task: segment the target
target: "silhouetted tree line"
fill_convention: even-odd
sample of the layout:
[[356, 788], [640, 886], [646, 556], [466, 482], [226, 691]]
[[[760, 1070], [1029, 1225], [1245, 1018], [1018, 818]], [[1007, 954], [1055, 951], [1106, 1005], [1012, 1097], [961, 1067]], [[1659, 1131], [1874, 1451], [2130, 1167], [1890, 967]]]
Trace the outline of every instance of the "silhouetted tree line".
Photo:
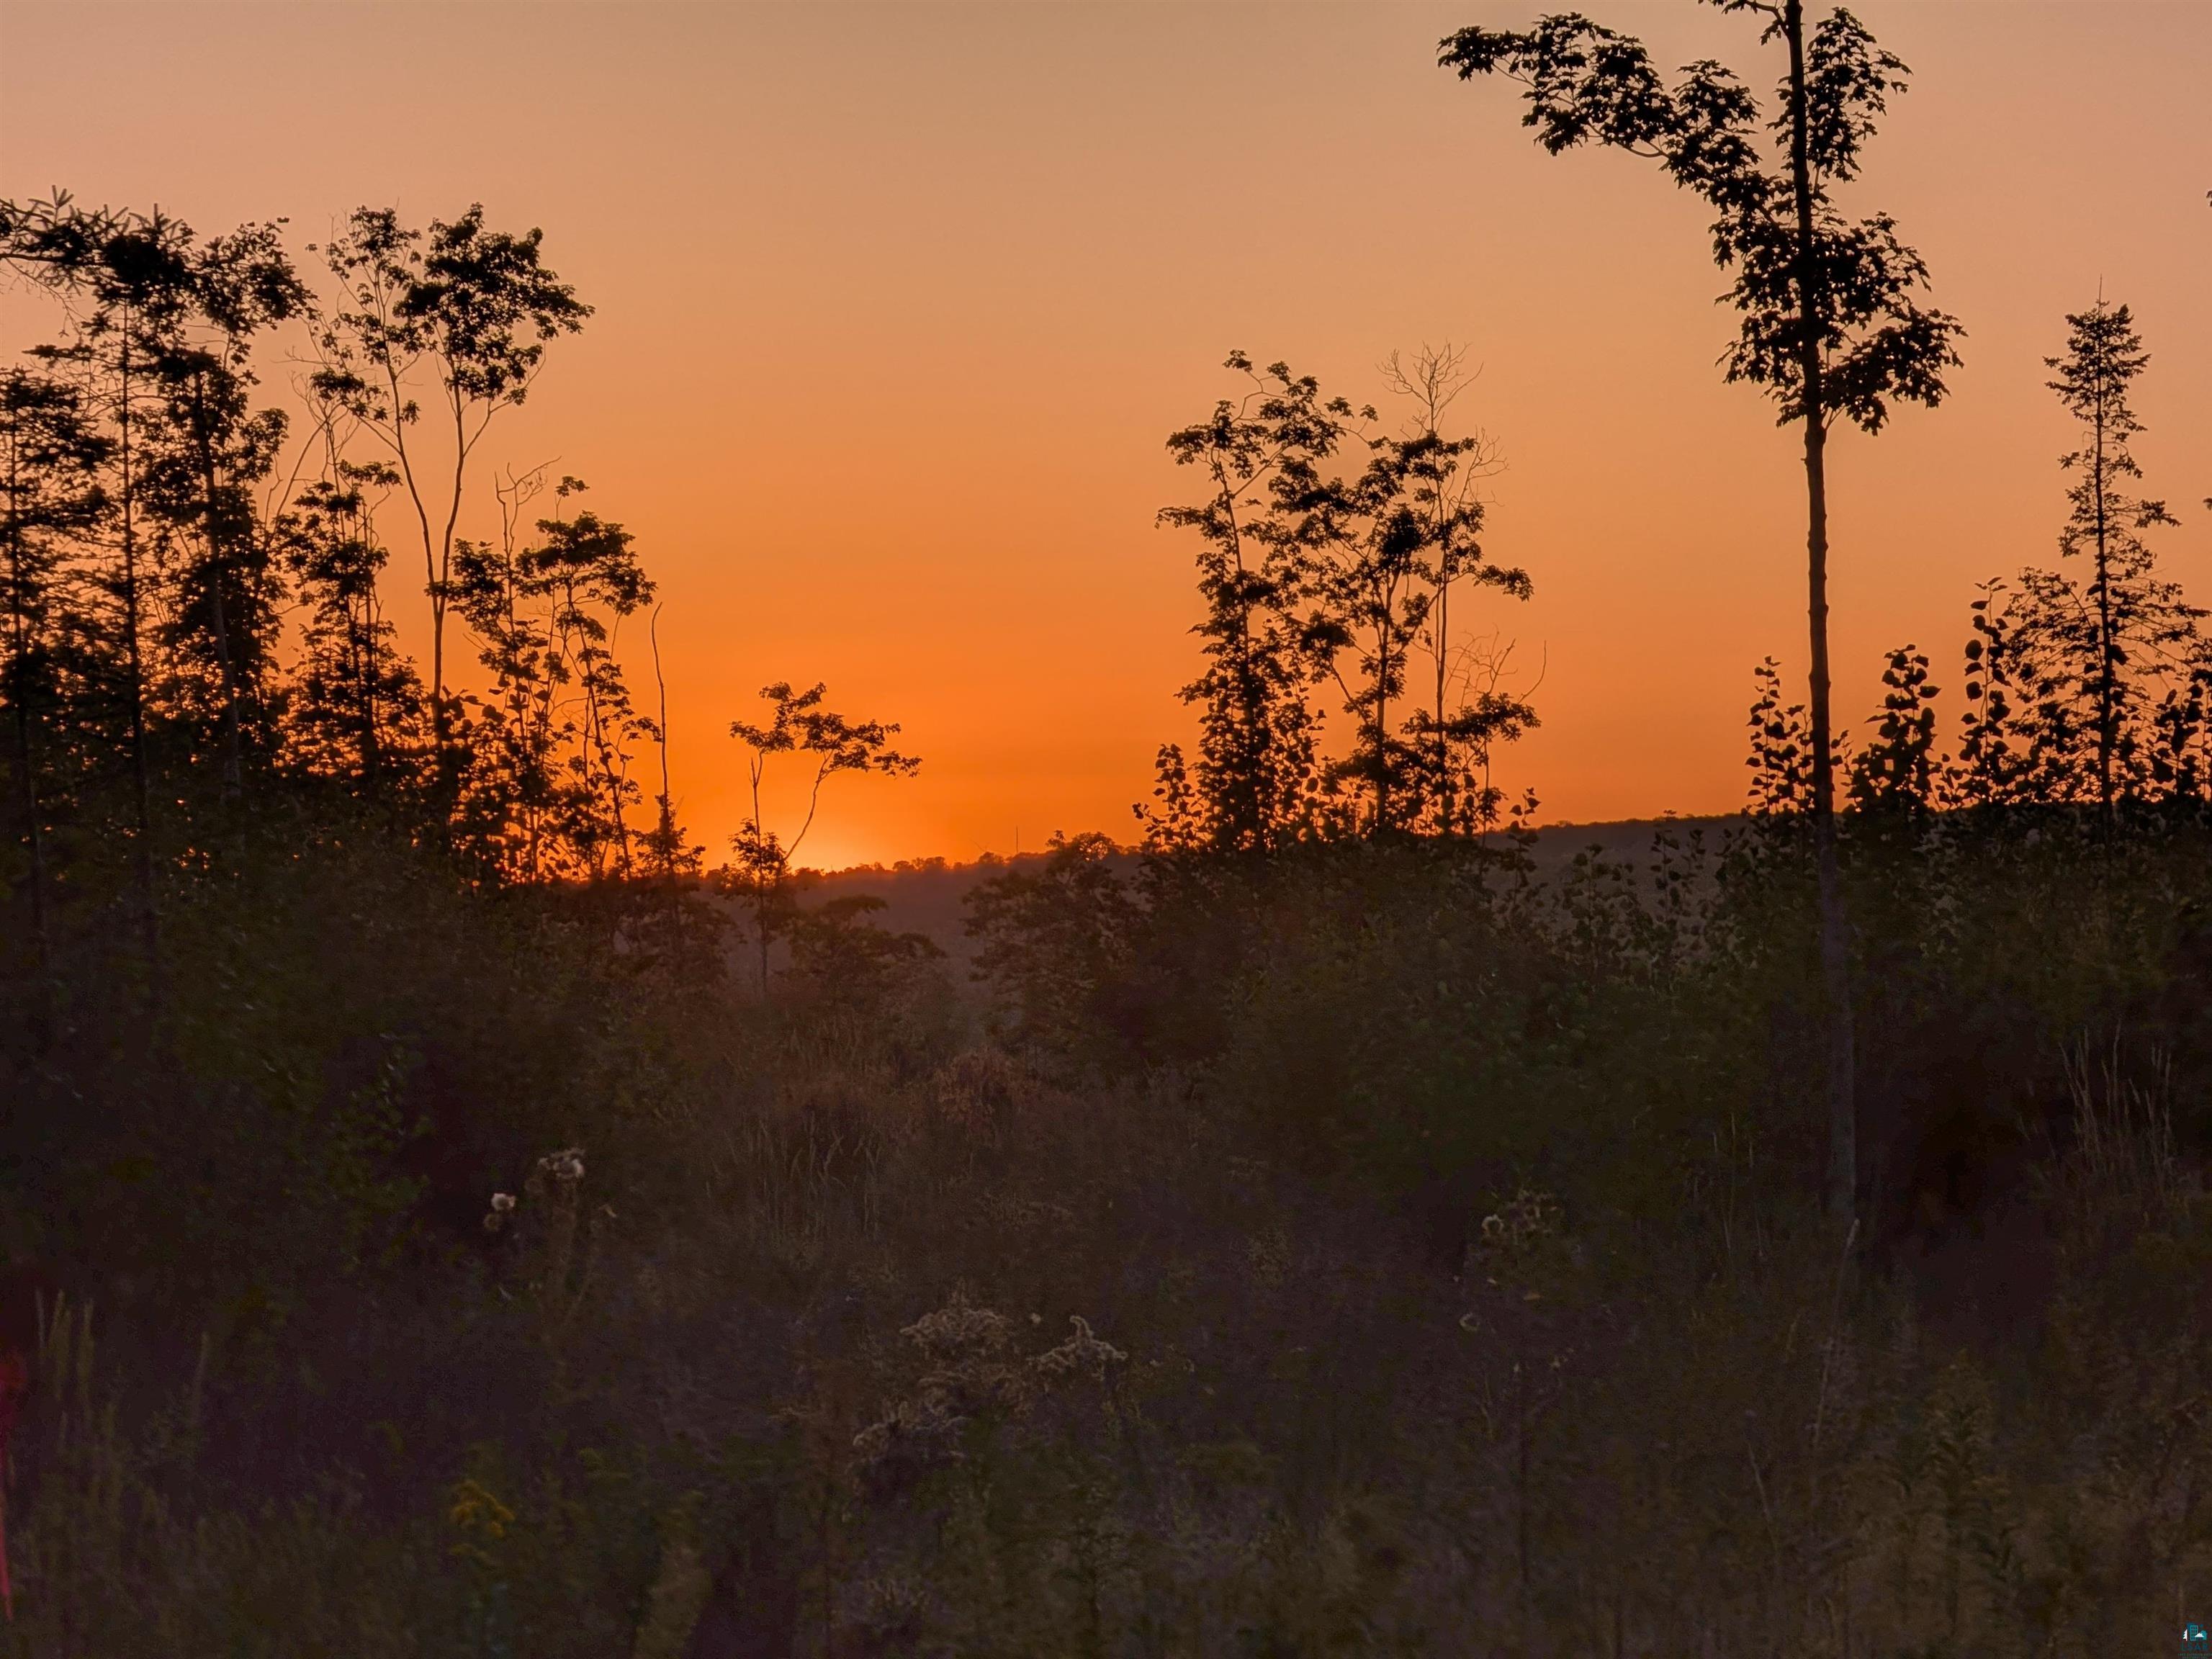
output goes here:
[[[321, 303], [269, 223], [204, 240], [171, 216], [83, 211], [62, 198], [3, 210], [0, 255], [58, 301], [64, 331], [9, 371], [3, 391], [8, 665], [17, 838], [33, 863], [17, 885], [34, 918], [44, 918], [57, 884], [97, 889], [112, 848], [129, 847], [130, 900], [153, 939], [155, 860], [204, 859], [249, 839], [278, 800], [312, 793], [435, 844], [488, 880], [596, 876], [681, 865], [681, 847], [632, 833], [636, 749], [659, 729], [635, 704], [612, 646], [615, 630], [654, 594], [625, 530], [570, 503], [580, 481], [512, 472], [496, 486], [504, 532], [489, 543], [459, 534], [487, 428], [526, 398], [552, 341], [579, 328], [590, 311], [541, 259], [539, 233], [517, 236], [487, 227], [480, 209], [417, 231], [386, 210], [362, 210], [319, 249], [337, 298]], [[427, 678], [396, 643], [383, 580], [396, 539], [418, 544], [432, 653]], [[257, 357], [285, 325], [306, 333], [302, 416], [263, 400]], [[488, 685], [466, 694], [449, 684], [447, 622], [465, 623]]]
[[[2056, 374], [2049, 386], [2080, 425], [2080, 442], [2059, 459], [2070, 479], [2056, 568], [2034, 566], [1984, 583], [1971, 605], [1955, 753], [1942, 746], [1929, 658], [1910, 644], [1891, 652], [1884, 672], [1884, 705], [1859, 746], [1838, 738], [1832, 763], [1845, 778], [1849, 803], [1867, 813], [2071, 810], [2109, 839], [2143, 816], [2201, 811], [2212, 797], [2212, 726], [2208, 726], [2212, 653], [2203, 609], [2188, 602], [2179, 584], [2161, 574], [2149, 533], [2178, 522], [2163, 501], [2131, 493], [2142, 475], [2129, 443], [2141, 429], [2130, 391], [2150, 362], [2128, 306], [2099, 301], [2069, 318], [2065, 350], [2045, 362]], [[1787, 702], [1771, 659], [1761, 666], [1751, 721], [1753, 811], [1776, 815], [1811, 811], [1814, 740], [1803, 705]]]
[[[1647, 859], [1531, 841], [1492, 769], [1534, 713], [1486, 618], [1528, 580], [1484, 544], [1487, 446], [1447, 420], [1462, 373], [1449, 350], [1388, 365], [1399, 422], [1271, 366], [1169, 446], [1199, 485], [1164, 516], [1199, 552], [1198, 740], [1164, 757], [1140, 849], [1081, 835], [976, 888], [971, 914], [989, 1006], [952, 995], [930, 940], [872, 927], [868, 897], [805, 906], [793, 862], [839, 774], [911, 772], [895, 726], [836, 714], [822, 686], [780, 681], [732, 731], [757, 792], [724, 878], [777, 997], [733, 997], [727, 952], [677, 953], [695, 872], [668, 781], [665, 687], [632, 692], [616, 651], [657, 601], [629, 540], [553, 468], [489, 473], [485, 439], [584, 313], [526, 237], [357, 214], [302, 276], [263, 226], [204, 245], [172, 223], [53, 201], [0, 207], [0, 254], [62, 304], [65, 329], [9, 383], [3, 753], [11, 912], [0, 999], [0, 1510], [15, 1568], [0, 1652], [410, 1655], [1658, 1654], [2095, 1654], [2141, 1649], [2212, 1598], [2212, 883], [2197, 698], [2203, 620], [2154, 562], [2165, 509], [2137, 497], [2129, 394], [2147, 359], [2124, 310], [2085, 312], [2053, 377], [2083, 426], [2059, 558], [1978, 596], [1957, 742], [1945, 744], [1926, 653], [1893, 653], [1884, 707], [1850, 744], [1823, 714], [1825, 438], [1836, 415], [1875, 425], [1884, 396], [1932, 402], [1951, 334], [1883, 220], [1844, 222], [1826, 201], [1901, 71], [1841, 12], [1812, 28], [1794, 3], [1744, 5], [1791, 59], [1771, 120], [1715, 64], [1662, 82], [1638, 43], [1573, 17], [1446, 42], [1448, 64], [1526, 76], [1540, 137], [1646, 155], [1711, 204], [1745, 331], [1731, 364], [1806, 431], [1813, 678], [1802, 701], [1760, 670], [1747, 823], [1656, 826]], [[304, 416], [261, 401], [278, 341], [300, 342]], [[383, 604], [419, 583], [428, 656], [408, 661]], [[769, 774], [806, 781], [805, 807], [771, 823]]]
[[[1159, 850], [1266, 853], [1316, 836], [1419, 833], [1461, 838], [1497, 828], [1503, 800], [1489, 774], [1492, 749], [1535, 723], [1532, 706], [1501, 687], [1495, 655], [1452, 632], [1451, 601], [1487, 587], [1524, 600], [1533, 590], [1525, 571], [1492, 560], [1480, 542], [1486, 508], [1477, 489], [1493, 459], [1480, 434], [1447, 431], [1445, 412], [1464, 386], [1463, 355], [1445, 348], [1387, 366], [1392, 386], [1413, 405], [1401, 430], [1376, 432], [1374, 406], [1355, 407], [1278, 362], [1260, 371], [1239, 351], [1226, 362], [1251, 387], [1167, 440], [1176, 465], [1198, 468], [1206, 483], [1202, 500], [1163, 509], [1160, 521], [1198, 532], [1203, 671], [1181, 694], [1200, 714], [1196, 757], [1171, 744], [1160, 751], [1155, 807], [1139, 810], [1148, 844]], [[1352, 723], [1352, 738], [1341, 757], [1322, 757], [1321, 699], [1334, 694]]]
[[[0, 204], [0, 269], [49, 295], [62, 325], [0, 380], [0, 529], [6, 599], [0, 670], [8, 712], [9, 890], [22, 921], [8, 955], [47, 1020], [62, 934], [103, 939], [126, 917], [147, 984], [159, 987], [163, 887], [314, 834], [371, 826], [448, 864], [470, 884], [659, 892], [661, 921], [704, 914], [672, 902], [704, 873], [670, 795], [662, 707], [641, 705], [617, 650], [621, 629], [655, 606], [656, 589], [626, 528], [583, 505], [584, 482], [547, 466], [491, 470], [483, 450], [490, 428], [528, 398], [556, 342], [580, 330], [592, 311], [544, 260], [541, 233], [497, 230], [477, 208], [418, 229], [384, 208], [355, 211], [301, 270], [267, 222], [206, 240], [168, 215], [84, 209], [60, 192], [43, 202]], [[761, 817], [759, 762], [790, 750], [818, 762], [807, 824], [829, 774], [850, 769], [909, 773], [919, 763], [887, 748], [896, 726], [850, 721], [783, 685], [769, 727], [733, 726], [755, 754], [754, 802], [726, 884], [750, 906], [762, 954], [793, 921], [785, 883], [791, 851]], [[402, 648], [387, 605], [410, 564], [427, 620], [427, 666]], [[260, 374], [272, 360], [292, 381], [295, 408], [270, 400]], [[648, 745], [660, 749], [658, 793], [640, 776]], [[464, 533], [496, 512], [495, 537]]]

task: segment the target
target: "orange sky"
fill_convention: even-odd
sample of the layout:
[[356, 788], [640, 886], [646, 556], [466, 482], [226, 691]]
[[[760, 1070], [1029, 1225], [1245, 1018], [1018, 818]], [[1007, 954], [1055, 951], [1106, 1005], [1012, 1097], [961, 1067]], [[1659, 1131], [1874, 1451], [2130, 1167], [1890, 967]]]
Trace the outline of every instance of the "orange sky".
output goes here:
[[[1455, 341], [1484, 368], [1462, 406], [1502, 447], [1490, 545], [1535, 578], [1537, 599], [1495, 617], [1544, 672], [1540, 730], [1508, 758], [1501, 781], [1539, 788], [1547, 819], [1728, 810], [1740, 802], [1750, 666], [1769, 651], [1802, 672], [1802, 513], [1793, 442], [1754, 392], [1722, 386], [1713, 362], [1732, 332], [1695, 204], [1629, 157], [1537, 151], [1505, 85], [1465, 86], [1432, 65], [1437, 39], [1462, 23], [1518, 24], [1534, 6], [33, 5], [0, 3], [0, 192], [167, 208], [205, 232], [280, 214], [308, 241], [356, 203], [395, 204], [417, 222], [483, 200], [495, 225], [544, 227], [549, 259], [599, 312], [493, 441], [494, 460], [557, 460], [633, 531], [662, 588], [677, 794], [714, 859], [739, 817], [740, 756], [725, 730], [769, 679], [825, 679], [847, 713], [898, 720], [927, 765], [911, 782], [842, 780], [803, 858], [825, 863], [1036, 847], [1053, 828], [1128, 833], [1158, 742], [1187, 729], [1173, 692], [1193, 667], [1189, 544], [1152, 517], [1188, 489], [1161, 443], [1227, 388], [1226, 351], [1284, 358], [1358, 399], [1381, 397], [1374, 365], [1393, 349]], [[2133, 306], [2151, 350], [2137, 458], [2185, 520], [2159, 544], [2201, 601], [2212, 574], [2212, 3], [1864, 4], [1861, 15], [1916, 70], [1852, 202], [1893, 210], [1970, 333], [1950, 404], [1832, 449], [1839, 711], [1869, 712], [1883, 649], [1909, 639], [1931, 650], [1951, 692], [1972, 582], [2053, 555], [2068, 433], [2040, 362], [2098, 289]], [[1747, 24], [1696, 6], [1587, 1], [1672, 64], [1710, 53], [1771, 78]]]

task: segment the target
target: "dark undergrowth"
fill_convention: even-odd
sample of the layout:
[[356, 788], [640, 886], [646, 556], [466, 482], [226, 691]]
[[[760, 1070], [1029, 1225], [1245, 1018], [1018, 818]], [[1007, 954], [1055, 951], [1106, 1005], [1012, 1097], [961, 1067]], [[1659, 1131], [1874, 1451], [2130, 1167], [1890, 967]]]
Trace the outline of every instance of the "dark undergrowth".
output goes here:
[[10, 1312], [34, 1372], [5, 1486], [15, 1604], [0, 1650], [27, 1656], [572, 1656], [2012, 1655], [2151, 1651], [2212, 1602], [2211, 1202], [2203, 1192], [2212, 842], [2195, 823], [2144, 823], [2112, 839], [2049, 816], [1850, 822], [1863, 1150], [1856, 1225], [1820, 1214], [1820, 1039], [1802, 849], [1771, 823], [1721, 848], [1662, 842], [1634, 870], [1599, 858], [1535, 884], [1506, 855], [1419, 844], [1325, 848], [1251, 869], [1194, 861], [1103, 866], [1085, 843], [999, 882], [978, 910], [988, 999], [918, 951], [877, 951], [829, 928], [761, 1004], [708, 917], [668, 890], [472, 893], [369, 834], [178, 881], [163, 896], [158, 979], [123, 926], [91, 913], [72, 934], [50, 1042], [10, 1041], [0, 1221]]

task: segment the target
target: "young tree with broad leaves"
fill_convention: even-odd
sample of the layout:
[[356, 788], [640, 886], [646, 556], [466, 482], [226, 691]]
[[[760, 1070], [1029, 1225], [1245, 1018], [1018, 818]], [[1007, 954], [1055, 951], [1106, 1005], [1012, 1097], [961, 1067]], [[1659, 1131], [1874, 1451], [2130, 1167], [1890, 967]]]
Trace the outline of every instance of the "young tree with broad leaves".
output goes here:
[[[746, 746], [752, 811], [733, 838], [734, 872], [753, 912], [762, 994], [769, 993], [769, 944], [787, 925], [786, 881], [796, 854], [816, 820], [824, 784], [840, 773], [872, 773], [890, 776], [911, 776], [921, 768], [921, 758], [897, 752], [889, 745], [902, 728], [895, 723], [851, 720], [823, 706], [827, 688], [821, 682], [802, 692], [781, 681], [763, 689], [760, 696], [771, 705], [771, 718], [763, 725], [733, 720], [730, 733]], [[771, 756], [794, 755], [812, 766], [805, 817], [787, 842], [767, 826], [761, 792]]]
[[1877, 433], [1898, 401], [1934, 405], [1945, 395], [1944, 372], [1957, 362], [1958, 322], [1918, 301], [1926, 267], [1885, 213], [1850, 221], [1834, 204], [1833, 189], [1852, 181], [1889, 96], [1904, 89], [1905, 70], [1846, 9], [1833, 9], [1808, 31], [1802, 0], [1713, 0], [1762, 20], [1761, 44], [1782, 46], [1788, 60], [1772, 118], [1731, 70], [1709, 59], [1688, 65], [1669, 87], [1640, 42], [1572, 14], [1547, 16], [1525, 33], [1466, 28], [1442, 42], [1440, 61], [1464, 78], [1499, 72], [1525, 85], [1528, 124], [1551, 154], [1593, 143], [1644, 156], [1711, 206], [1714, 258], [1735, 277], [1729, 297], [1741, 317], [1738, 337], [1727, 356], [1727, 379], [1760, 386], [1780, 404], [1782, 422], [1802, 425], [1808, 509], [1810, 787], [1819, 862], [1820, 951], [1829, 1025], [1826, 1086], [1830, 1147], [1826, 1201], [1840, 1219], [1856, 1209], [1856, 1163], [1853, 1037], [1846, 922], [1836, 842], [1827, 619], [1826, 439], [1838, 417]]
[[1883, 675], [1884, 700], [1871, 742], [1850, 760], [1848, 796], [1853, 807], [1862, 811], [1917, 816], [1931, 806], [1942, 767], [1936, 750], [1936, 714], [1934, 702], [1941, 689], [1929, 683], [1930, 667], [1928, 657], [1910, 644], [1891, 651]]

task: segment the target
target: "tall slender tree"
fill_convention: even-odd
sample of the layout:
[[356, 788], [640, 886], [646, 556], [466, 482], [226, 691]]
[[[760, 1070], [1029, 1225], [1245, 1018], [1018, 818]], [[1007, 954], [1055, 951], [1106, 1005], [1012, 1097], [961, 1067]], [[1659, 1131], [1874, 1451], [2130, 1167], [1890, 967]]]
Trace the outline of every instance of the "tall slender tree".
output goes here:
[[1841, 1219], [1855, 1210], [1856, 1176], [1855, 1066], [1847, 927], [1836, 838], [1827, 619], [1827, 437], [1837, 416], [1875, 433], [1898, 400], [1935, 405], [1945, 393], [1943, 373], [1957, 362], [1958, 322], [1917, 301], [1926, 269], [1885, 213], [1848, 221], [1833, 204], [1832, 190], [1852, 180], [1889, 96], [1904, 89], [1905, 70], [1845, 9], [1831, 9], [1808, 33], [1802, 0], [1713, 0], [1724, 9], [1763, 19], [1760, 41], [1786, 53], [1776, 115], [1764, 119], [1759, 99], [1728, 69], [1710, 60], [1690, 64], [1669, 88], [1639, 42], [1573, 14], [1548, 16], [1524, 33], [1466, 28], [1443, 41], [1440, 61], [1464, 78], [1500, 71], [1526, 86], [1527, 124], [1552, 154], [1593, 142], [1646, 157], [1711, 206], [1714, 258], [1735, 277], [1729, 297], [1741, 317], [1726, 378], [1761, 386], [1780, 404], [1782, 422], [1802, 425], [1807, 498], [1811, 790], [1819, 866], [1820, 954], [1827, 1011], [1828, 1206]]
[[[627, 811], [640, 792], [627, 775], [630, 741], [653, 736], [653, 725], [636, 712], [614, 645], [619, 624], [651, 600], [656, 589], [635, 556], [630, 533], [587, 510], [570, 515], [564, 512], [538, 522], [543, 541], [523, 557], [526, 580], [550, 602], [550, 636], [562, 682], [574, 685], [580, 702], [576, 752], [568, 763], [573, 780], [568, 837], [592, 875], [632, 873]], [[586, 487], [577, 479], [564, 477], [556, 490], [561, 503]]]
[[161, 994], [159, 903], [154, 873], [153, 763], [149, 732], [147, 501], [149, 406], [155, 366], [168, 356], [189, 313], [192, 289], [190, 228], [157, 211], [149, 216], [125, 216], [73, 275], [72, 297], [83, 299], [82, 351], [113, 438], [107, 494], [112, 505], [113, 562], [103, 584], [114, 605], [132, 798], [131, 844], [140, 940], [155, 997]]
[[318, 475], [295, 495], [278, 526], [287, 565], [306, 614], [301, 637], [301, 650], [287, 713], [295, 763], [310, 775], [349, 781], [365, 800], [382, 800], [407, 779], [405, 762], [417, 736], [422, 697], [419, 682], [383, 609], [380, 581], [390, 556], [377, 527], [378, 501], [399, 483], [397, 470], [380, 459], [350, 461], [337, 428], [343, 416], [317, 404]]
[[1498, 802], [1487, 770], [1493, 749], [1538, 723], [1528, 699], [1504, 688], [1510, 647], [1463, 638], [1453, 619], [1453, 601], [1486, 589], [1523, 602], [1534, 587], [1526, 570], [1491, 559], [1481, 538], [1487, 515], [1480, 485], [1499, 467], [1496, 452], [1479, 431], [1448, 432], [1448, 411], [1471, 380], [1462, 352], [1447, 345], [1387, 360], [1383, 373], [1390, 389], [1412, 404], [1411, 417], [1398, 434], [1376, 441], [1378, 479], [1421, 536], [1421, 594], [1416, 643], [1428, 653], [1428, 701], [1412, 708], [1399, 735], [1405, 754], [1402, 825], [1449, 836], [1477, 832], [1496, 820]]
[[2061, 457], [2061, 467], [2075, 476], [2058, 544], [2063, 559], [2082, 562], [2080, 580], [2065, 571], [2026, 570], [2010, 620], [2015, 645], [2037, 684], [2033, 734], [2048, 760], [2045, 793], [2055, 799], [2093, 799], [2107, 832], [2120, 798], [2143, 791], [2154, 755], [2174, 745], [2153, 731], [2160, 682], [2189, 678], [2202, 611], [2184, 602], [2179, 586], [2158, 574], [2154, 553], [2141, 532], [2177, 522], [2163, 502], [2127, 494], [2127, 483], [2142, 477], [2129, 443], [2142, 428], [2131, 406], [2130, 390], [2150, 361], [2128, 307], [2099, 301], [2069, 317], [2065, 353], [2045, 361], [2057, 374], [2049, 386], [2081, 426], [2080, 443]]
[[565, 738], [559, 698], [562, 667], [542, 604], [544, 591], [528, 569], [524, 537], [530, 505], [550, 486], [543, 467], [520, 472], [511, 468], [495, 485], [502, 523], [497, 542], [462, 539], [455, 544], [453, 599], [477, 645], [480, 661], [493, 678], [471, 747], [470, 770], [462, 804], [460, 837], [483, 863], [511, 878], [535, 881], [546, 871], [558, 792], [557, 750]]
[[289, 424], [283, 410], [252, 404], [254, 337], [307, 312], [309, 300], [273, 225], [248, 225], [190, 252], [190, 299], [151, 360], [154, 391], [147, 481], [149, 501], [176, 554], [169, 630], [178, 665], [207, 670], [219, 714], [222, 792], [234, 815], [242, 803], [248, 747], [265, 752], [270, 735], [266, 683], [272, 671], [282, 617], [275, 522], [263, 514], [258, 488], [279, 465]]
[[48, 911], [50, 882], [40, 775], [46, 765], [42, 737], [61, 690], [54, 630], [66, 601], [70, 539], [92, 529], [102, 510], [98, 474], [107, 447], [88, 416], [81, 387], [58, 377], [15, 368], [0, 377], [0, 549], [4, 549], [6, 593], [5, 687], [15, 742], [11, 763], [27, 866], [24, 878], [35, 974], [31, 1012], [41, 1042], [51, 1030], [53, 951]]

